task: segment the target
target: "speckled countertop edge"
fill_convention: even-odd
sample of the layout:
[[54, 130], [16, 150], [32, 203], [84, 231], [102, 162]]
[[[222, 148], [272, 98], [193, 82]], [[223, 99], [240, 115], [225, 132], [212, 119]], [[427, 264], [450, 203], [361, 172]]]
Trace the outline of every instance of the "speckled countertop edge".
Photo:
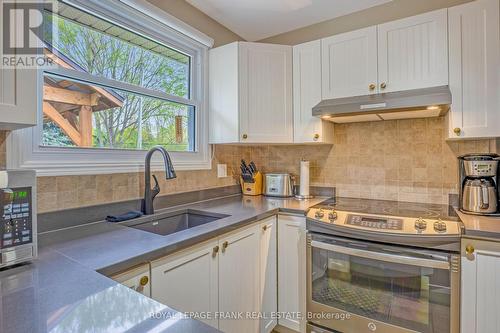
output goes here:
[[496, 241], [500, 241], [500, 217], [494, 216], [485, 216], [466, 214], [457, 209], [456, 210], [457, 214], [464, 225], [465, 230], [464, 237], [475, 238], [473, 237], [485, 238], [490, 239]]

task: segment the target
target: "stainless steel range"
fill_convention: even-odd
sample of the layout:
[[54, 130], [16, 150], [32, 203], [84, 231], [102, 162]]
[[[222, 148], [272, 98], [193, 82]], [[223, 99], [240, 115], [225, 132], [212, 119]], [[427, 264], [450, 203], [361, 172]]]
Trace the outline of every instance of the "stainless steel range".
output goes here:
[[338, 198], [323, 203], [310, 209], [307, 215], [308, 238], [307, 243], [307, 296], [308, 332], [320, 333], [334, 331], [346, 333], [380, 332], [387, 333], [419, 332], [430, 333], [459, 333], [460, 238], [464, 228], [451, 207], [441, 205], [408, 203], [390, 201]]

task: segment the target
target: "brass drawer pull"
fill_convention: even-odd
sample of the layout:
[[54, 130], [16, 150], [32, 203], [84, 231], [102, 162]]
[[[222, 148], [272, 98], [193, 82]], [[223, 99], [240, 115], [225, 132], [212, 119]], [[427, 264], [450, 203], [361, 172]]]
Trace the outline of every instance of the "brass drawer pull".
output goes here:
[[229, 246], [229, 242], [228, 241], [224, 241], [226, 242], [223, 242], [222, 247], [222, 251], [224, 252], [227, 248]]
[[212, 256], [215, 257], [219, 251], [219, 247], [218, 245], [214, 247], [213, 250]]
[[467, 245], [465, 249], [466, 254], [469, 255], [469, 256], [474, 254], [475, 250], [474, 246], [472, 245]]

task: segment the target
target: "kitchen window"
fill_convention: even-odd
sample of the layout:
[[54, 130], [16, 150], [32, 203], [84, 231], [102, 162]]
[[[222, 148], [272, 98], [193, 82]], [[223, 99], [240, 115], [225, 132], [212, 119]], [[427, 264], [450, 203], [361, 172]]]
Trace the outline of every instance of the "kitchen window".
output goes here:
[[17, 167], [35, 168], [42, 174], [58, 174], [116, 172], [137, 171], [142, 165], [145, 151], [156, 145], [161, 145], [171, 152], [174, 164], [179, 169], [210, 169], [205, 93], [207, 45], [167, 26], [154, 17], [148, 16], [144, 12], [154, 13], [154, 8], [141, 0], [85, 1], [59, 1], [52, 11], [45, 10], [44, 53], [57, 65], [38, 72], [39, 88], [39, 119], [37, 128], [14, 132], [10, 147], [13, 158], [9, 163]]

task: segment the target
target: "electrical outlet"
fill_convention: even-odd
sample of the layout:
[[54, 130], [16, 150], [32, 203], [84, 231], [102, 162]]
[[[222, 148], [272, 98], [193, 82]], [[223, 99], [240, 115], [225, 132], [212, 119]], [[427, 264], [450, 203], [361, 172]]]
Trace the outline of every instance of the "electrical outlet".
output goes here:
[[218, 178], [223, 178], [227, 177], [227, 164], [217, 164], [217, 172]]

